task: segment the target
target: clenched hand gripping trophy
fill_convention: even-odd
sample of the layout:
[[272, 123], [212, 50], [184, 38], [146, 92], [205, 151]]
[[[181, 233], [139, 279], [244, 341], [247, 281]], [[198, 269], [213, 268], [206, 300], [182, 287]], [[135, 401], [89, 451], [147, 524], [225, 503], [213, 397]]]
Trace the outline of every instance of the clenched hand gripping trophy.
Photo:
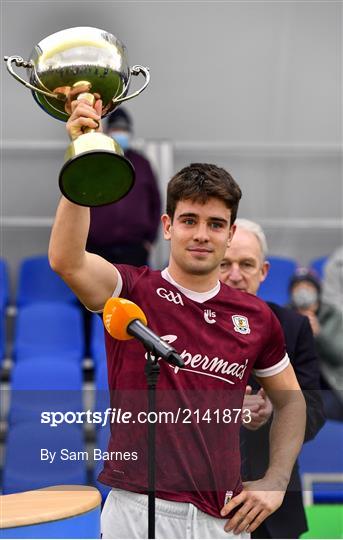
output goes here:
[[[25, 61], [19, 56], [4, 57], [8, 70], [13, 77], [32, 91], [34, 99], [42, 109], [55, 118], [66, 122], [71, 114], [70, 103], [73, 99], [85, 99], [93, 106], [97, 98], [102, 100], [102, 118], [114, 110], [119, 104], [136, 96], [144, 90], [149, 83], [150, 77], [148, 68], [138, 65], [129, 68], [125, 46], [121, 41], [106, 31], [90, 27], [76, 27], [63, 30], [48, 36], [36, 45], [31, 54], [29, 61]], [[117, 142], [104, 134], [85, 127], [84, 133], [71, 142], [66, 152], [64, 165], [59, 175], [59, 185], [62, 192], [69, 200], [77, 204], [87, 206], [98, 206], [114, 202], [125, 196], [134, 184], [134, 169]], [[136, 76], [142, 73], [145, 78], [145, 84], [137, 91], [127, 96], [132, 75]], [[27, 69], [29, 82], [21, 78], [13, 69], [12, 64]]]

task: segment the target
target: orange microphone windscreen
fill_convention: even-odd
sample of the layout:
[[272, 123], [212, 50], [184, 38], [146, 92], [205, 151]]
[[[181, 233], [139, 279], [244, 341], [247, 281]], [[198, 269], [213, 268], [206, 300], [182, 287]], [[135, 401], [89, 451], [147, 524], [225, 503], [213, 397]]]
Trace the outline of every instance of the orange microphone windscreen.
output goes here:
[[146, 326], [147, 324], [147, 320], [143, 311], [134, 303], [123, 298], [113, 297], [108, 299], [104, 307], [103, 316], [103, 321], [106, 329], [111, 336], [119, 340], [127, 340], [134, 337], [127, 333], [127, 327], [133, 320], [138, 319]]

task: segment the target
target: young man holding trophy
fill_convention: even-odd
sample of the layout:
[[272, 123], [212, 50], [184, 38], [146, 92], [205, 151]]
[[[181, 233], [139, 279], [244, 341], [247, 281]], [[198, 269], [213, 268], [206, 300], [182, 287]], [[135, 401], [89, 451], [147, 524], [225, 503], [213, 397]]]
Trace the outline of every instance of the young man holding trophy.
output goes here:
[[[294, 463], [304, 437], [305, 415], [304, 400], [286, 352], [280, 325], [268, 307], [260, 300], [229, 288], [219, 282], [219, 267], [235, 229], [234, 223], [241, 194], [239, 187], [227, 172], [213, 165], [194, 164], [177, 173], [168, 184], [167, 211], [161, 218], [165, 239], [171, 242], [169, 267], [162, 271], [113, 264], [85, 250], [89, 226], [89, 208], [77, 205], [63, 197], [58, 208], [49, 246], [50, 263], [74, 291], [85, 306], [92, 311], [102, 311], [107, 300], [113, 296], [121, 296], [137, 303], [145, 312], [153, 330], [178, 349], [186, 367], [181, 369], [161, 362], [160, 388], [170, 409], [177, 402], [179, 412], [188, 411], [195, 419], [185, 432], [185, 417], [178, 422], [157, 425], [157, 465], [156, 536], [160, 538], [210, 538], [245, 537], [281, 505]], [[147, 506], [144, 443], [146, 426], [134, 423], [127, 426], [112, 425], [109, 449], [136, 450], [139, 443], [142, 447], [136, 462], [105, 463], [99, 479], [113, 487], [103, 509], [102, 530], [104, 538], [147, 537]], [[270, 464], [264, 478], [242, 485], [240, 478], [239, 433], [241, 418], [233, 417], [233, 411], [241, 411], [246, 382], [250, 372], [254, 373], [273, 403], [274, 415], [271, 437]], [[134, 400], [145, 387], [143, 349], [138, 341], [117, 341], [106, 333], [109, 381], [110, 389], [115, 390], [111, 406], [115, 405], [120, 391], [132, 391], [132, 409], [136, 407]], [[102, 101], [97, 100], [94, 107], [84, 99], [72, 101], [67, 130], [72, 140], [81, 135], [84, 128], [100, 130]], [[193, 416], [205, 402], [208, 418]], [[219, 415], [221, 421], [219, 438], [217, 426]]]
[[[122, 297], [136, 303], [143, 309], [154, 332], [179, 352], [184, 364], [183, 368], [160, 361], [157, 403], [167, 422], [160, 421], [156, 427], [156, 537], [161, 538], [210, 538], [247, 537], [281, 505], [294, 463], [304, 438], [305, 420], [305, 402], [286, 353], [281, 326], [264, 302], [219, 283], [219, 267], [233, 235], [241, 190], [229, 173], [215, 165], [193, 164], [177, 173], [168, 184], [167, 211], [161, 218], [165, 239], [171, 243], [169, 265], [162, 272], [125, 265], [113, 265], [98, 255], [85, 251], [90, 222], [90, 208], [111, 203], [125, 196], [134, 184], [134, 171], [119, 145], [101, 132], [101, 119], [122, 102], [139, 94], [149, 83], [149, 70], [141, 65], [129, 68], [123, 44], [111, 34], [100, 29], [79, 27], [67, 29], [47, 37], [36, 46], [28, 62], [17, 56], [6, 57], [8, 71], [17, 80], [30, 89], [36, 102], [53, 117], [66, 121], [71, 140], [59, 180], [62, 194], [51, 235], [49, 257], [51, 266], [65, 281], [89, 310], [101, 312], [110, 297]], [[138, 456], [136, 460], [105, 460], [99, 479], [113, 488], [104, 506], [102, 520], [102, 538], [146, 538], [148, 527], [146, 456], [146, 424], [135, 421], [146, 411], [145, 353], [139, 340], [114, 340], [107, 331], [105, 335], [112, 408], [122, 404], [130, 408], [131, 422], [111, 424], [109, 451]], [[254, 374], [273, 404], [269, 466], [263, 478], [242, 484], [240, 474], [239, 433], [242, 420], [249, 423], [250, 413], [241, 409], [249, 373]], [[145, 77], [144, 85], [131, 95], [127, 95], [131, 77], [140, 74]], [[27, 69], [31, 82], [24, 81], [14, 72], [12, 64]]]

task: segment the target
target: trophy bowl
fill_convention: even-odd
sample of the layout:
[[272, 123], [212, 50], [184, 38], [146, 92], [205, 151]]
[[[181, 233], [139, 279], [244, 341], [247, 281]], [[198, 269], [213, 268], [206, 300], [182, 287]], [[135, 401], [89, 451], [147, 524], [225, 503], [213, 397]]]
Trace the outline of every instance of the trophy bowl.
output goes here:
[[[143, 91], [149, 83], [150, 77], [148, 68], [138, 65], [129, 67], [125, 45], [120, 40], [106, 31], [90, 27], [74, 27], [57, 32], [40, 41], [34, 48], [28, 61], [24, 61], [20, 56], [5, 57], [8, 71], [18, 81], [30, 89], [35, 100], [42, 109], [52, 117], [66, 122], [71, 114], [71, 101], [77, 99], [86, 99], [92, 106], [98, 98], [102, 100], [101, 116], [104, 117], [124, 101], [131, 99]], [[60, 189], [67, 198], [76, 204], [88, 206], [98, 206], [114, 202], [125, 196], [134, 185], [134, 169], [117, 142], [104, 134], [85, 127], [84, 134], [72, 141], [67, 150], [64, 165], [60, 173], [59, 180]], [[132, 76], [143, 74], [145, 81], [142, 87], [131, 95], [127, 95]], [[27, 70], [28, 81], [21, 78], [13, 69], [12, 63]]]

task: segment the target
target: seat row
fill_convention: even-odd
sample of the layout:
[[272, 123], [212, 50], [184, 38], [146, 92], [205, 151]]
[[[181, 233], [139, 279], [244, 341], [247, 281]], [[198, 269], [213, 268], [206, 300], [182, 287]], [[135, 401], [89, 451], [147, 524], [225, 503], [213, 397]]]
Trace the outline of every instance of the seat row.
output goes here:
[[[11, 375], [11, 400], [3, 476], [4, 494], [60, 483], [86, 483], [87, 465], [86, 460], [59, 460], [54, 464], [37, 457], [41, 448], [48, 448], [60, 456], [63, 449], [68, 448], [75, 452], [86, 453], [83, 429], [79, 426], [65, 425], [62, 430], [44, 425], [36, 421], [40, 410], [83, 411], [81, 361], [85, 354], [83, 319], [77, 299], [60, 278], [51, 271], [46, 256], [24, 262], [20, 274], [17, 301], [18, 308], [13, 347], [13, 357], [15, 361]], [[342, 493], [343, 455], [343, 424], [328, 421], [314, 441], [305, 444], [300, 457], [301, 472], [313, 492], [315, 502], [342, 502]], [[94, 410], [103, 410], [108, 404], [106, 367], [104, 345], [104, 328], [100, 317], [95, 315], [91, 319], [91, 335], [90, 354], [94, 360], [96, 396]], [[277, 258], [271, 260], [271, 273], [260, 292], [262, 298], [284, 304], [287, 300], [289, 279], [296, 269], [295, 261]], [[6, 272], [1, 271], [2, 314], [8, 302], [8, 280]], [[104, 429], [96, 431], [96, 447], [106, 449], [109, 433]], [[322, 258], [317, 263], [316, 271], [320, 276], [326, 259]], [[101, 460], [92, 463], [93, 473], [101, 468]], [[104, 486], [98, 485], [104, 494], [108, 491]]]
[[[58, 360], [66, 358], [80, 362], [85, 357], [85, 340], [83, 315], [79, 307], [59, 302], [38, 302], [23, 307], [18, 311], [15, 323], [12, 356], [15, 361], [23, 361], [32, 358], [45, 357]], [[104, 339], [104, 327], [100, 316], [95, 314], [91, 316], [90, 329], [90, 346], [92, 358], [97, 362], [105, 358]]]
[[[26, 421], [40, 420], [42, 411], [58, 411], [62, 413], [70, 411], [83, 411], [85, 406], [83, 372], [80, 364], [64, 359], [58, 362], [51, 362], [45, 358], [38, 358], [17, 363], [14, 367], [11, 374], [11, 383], [8, 389], [3, 389], [4, 393], [8, 391], [7, 399], [8, 411], [3, 411], [5, 418], [10, 426]], [[108, 396], [107, 367], [105, 362], [101, 362], [95, 371], [92, 400], [95, 404], [95, 410], [105, 410], [108, 406], [109, 400]]]
[[[18, 308], [32, 303], [46, 301], [55, 301], [73, 303], [78, 302], [74, 294], [58, 275], [51, 270], [46, 254], [24, 259], [20, 264], [16, 298], [16, 304]], [[288, 286], [289, 278], [294, 272], [298, 265], [297, 261], [291, 258], [271, 256], [267, 258], [271, 263], [271, 268], [269, 274], [262, 287], [262, 297], [267, 300], [276, 302], [282, 305], [287, 302], [287, 296], [285, 296], [285, 285]], [[8, 302], [9, 298], [9, 284], [7, 264], [4, 259], [0, 259], [0, 309], [4, 309]], [[321, 279], [323, 275], [323, 270], [328, 256], [326, 256], [311, 260], [309, 265], [317, 274]]]
[[86, 484], [90, 482], [98, 487], [104, 496], [109, 492], [106, 487], [97, 483], [96, 477], [100, 471], [102, 460], [93, 460], [92, 454], [95, 435], [95, 447], [106, 452], [108, 440], [108, 425], [102, 428], [101, 423], [90, 420], [85, 415], [88, 411], [102, 413], [109, 407], [109, 399], [106, 362], [101, 362], [96, 366], [92, 395], [90, 400], [85, 399], [82, 364], [65, 358], [60, 360], [41, 357], [15, 363], [11, 372], [11, 382], [7, 396], [3, 395], [2, 400], [9, 404], [7, 413], [4, 418], [7, 422], [3, 471], [3, 493], [8, 494], [58, 484]]
[[[32, 359], [43, 358], [50, 361], [59, 361], [63, 359], [80, 363], [85, 356], [85, 335], [83, 314], [80, 306], [56, 301], [54, 302], [38, 302], [24, 306], [18, 310], [14, 325], [14, 333], [12, 345], [12, 350], [8, 353], [16, 363]], [[89, 337], [90, 341], [90, 349], [89, 353], [95, 365], [105, 360], [104, 327], [100, 316], [93, 314], [90, 319]]]
[[[262, 300], [273, 302], [282, 306], [286, 305], [289, 301], [289, 282], [298, 267], [298, 263], [294, 259], [282, 257], [268, 257], [268, 261], [270, 262], [270, 267], [267, 278], [261, 284], [259, 288], [258, 295]], [[317, 276], [321, 281], [323, 277], [325, 264], [328, 258], [327, 255], [313, 260], [309, 262], [309, 267]]]
[[[97, 457], [93, 448], [85, 447], [84, 432], [80, 425], [63, 424], [54, 427], [34, 421], [17, 422], [9, 427], [7, 435], [3, 476], [3, 493], [13, 493], [51, 485], [64, 484], [87, 484], [87, 468], [92, 467], [92, 483], [98, 486], [104, 497], [109, 489], [97, 482], [96, 478], [102, 466], [101, 452], [106, 451], [109, 438], [109, 425], [96, 429], [96, 441]], [[328, 420], [314, 440], [304, 444], [299, 457], [299, 462], [305, 500], [309, 503], [343, 503], [343, 423]]]
[[[46, 301], [55, 301], [73, 303], [77, 303], [77, 298], [71, 290], [57, 274], [52, 271], [49, 264], [47, 255], [41, 255], [27, 258], [22, 260], [19, 268], [15, 303], [18, 308], [35, 302]], [[4, 307], [8, 304], [10, 296], [8, 266], [6, 260], [0, 258], [0, 281], [1, 285], [0, 302], [0, 306]]]
[[310, 505], [314, 503], [328, 503], [332, 504], [343, 503], [343, 422], [328, 420], [313, 440], [306, 442], [303, 446], [299, 456], [299, 468], [301, 476], [304, 499], [305, 505]]
[[54, 428], [35, 422], [24, 422], [10, 427], [7, 434], [4, 463], [2, 475], [2, 494], [17, 493], [54, 485], [86, 485], [90, 483], [99, 488], [104, 498], [110, 489], [96, 481], [101, 468], [103, 452], [107, 451], [109, 432], [108, 426], [99, 429], [96, 433], [95, 446], [97, 450], [95, 454], [93, 447], [85, 445], [85, 436], [84, 431], [79, 425], [65, 425]]
[[[28, 329], [33, 330], [32, 343], [36, 340], [41, 331], [42, 340], [42, 355], [47, 354], [44, 349], [43, 342], [47, 342], [61, 332], [61, 339], [68, 341], [70, 334], [74, 333], [74, 349], [69, 353], [73, 356], [82, 356], [84, 352], [81, 335], [81, 320], [77, 310], [79, 306], [77, 298], [58, 275], [54, 273], [51, 269], [46, 255], [25, 258], [20, 265], [16, 300], [19, 321], [16, 330], [16, 335], [13, 353], [18, 359], [31, 352], [28, 337]], [[261, 285], [258, 294], [262, 299], [284, 305], [288, 302], [288, 284], [297, 267], [297, 262], [293, 259], [282, 257], [269, 257], [271, 267], [267, 278]], [[5, 315], [10, 295], [7, 263], [4, 259], [0, 259], [0, 363], [5, 355]], [[41, 312], [47, 302], [62, 303], [67, 305], [63, 309], [61, 305], [55, 309], [55, 315], [49, 312], [53, 309], [46, 304], [46, 319], [51, 321], [51, 325], [40, 326], [42, 317]], [[311, 262], [311, 266], [321, 278], [327, 257], [321, 257]], [[103, 355], [103, 351], [99, 352], [98, 347], [91, 344], [91, 353], [96, 358]], [[57, 321], [63, 314], [70, 323], [56, 327]], [[94, 331], [98, 333], [99, 322], [94, 324]], [[33, 322], [28, 326], [28, 319], [36, 320], [37, 326]], [[22, 340], [24, 336], [27, 344], [23, 346]], [[35, 309], [31, 306], [38, 304]], [[56, 348], [57, 354], [61, 353]]]

